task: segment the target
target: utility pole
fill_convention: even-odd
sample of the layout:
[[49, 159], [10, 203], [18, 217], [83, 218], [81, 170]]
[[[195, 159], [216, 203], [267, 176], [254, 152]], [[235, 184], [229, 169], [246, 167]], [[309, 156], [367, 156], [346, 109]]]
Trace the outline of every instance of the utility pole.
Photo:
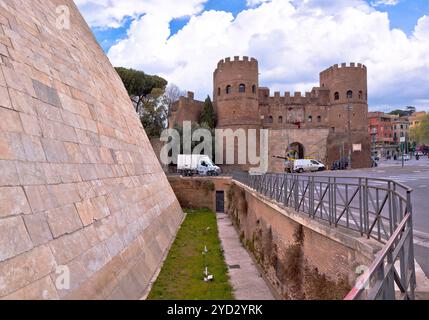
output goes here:
[[348, 158], [349, 166], [349, 170], [353, 169], [352, 168], [352, 151], [353, 147], [352, 142], [351, 123], [351, 112], [353, 109], [353, 105], [352, 107], [349, 103], [347, 107], [348, 113], [348, 134], [349, 152]]

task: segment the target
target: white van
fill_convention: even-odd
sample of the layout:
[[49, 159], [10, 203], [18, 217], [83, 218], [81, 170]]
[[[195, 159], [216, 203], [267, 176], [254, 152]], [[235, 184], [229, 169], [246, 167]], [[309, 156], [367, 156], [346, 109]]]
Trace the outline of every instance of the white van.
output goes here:
[[299, 160], [295, 160], [293, 166], [293, 171], [296, 172], [300, 173], [307, 172], [313, 172], [322, 171], [326, 170], [326, 166], [322, 163], [316, 160], [305, 159], [301, 159]]
[[221, 170], [218, 166], [214, 165], [212, 161], [208, 156], [204, 155], [178, 155], [178, 163], [177, 167], [178, 169], [178, 173], [187, 176], [191, 176], [195, 174], [203, 176], [217, 176], [221, 174]]

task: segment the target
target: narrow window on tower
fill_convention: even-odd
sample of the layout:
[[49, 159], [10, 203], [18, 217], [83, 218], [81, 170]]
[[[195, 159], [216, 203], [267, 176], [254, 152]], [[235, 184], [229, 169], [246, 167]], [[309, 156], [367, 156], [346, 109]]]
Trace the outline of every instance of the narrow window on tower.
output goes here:
[[352, 99], [353, 97], [353, 93], [350, 89], [348, 92], [347, 90], [347, 99]]
[[313, 122], [313, 117], [310, 115], [308, 118], [308, 122], [310, 123]]
[[241, 93], [245, 93], [246, 91], [246, 86], [244, 84], [240, 84], [239, 88], [239, 92]]
[[252, 88], [252, 92], [255, 93], [256, 93], [256, 85], [253, 85]]
[[268, 119], [268, 123], [273, 123], [273, 116], [269, 116]]
[[279, 116], [278, 121], [278, 123], [281, 123], [279, 124], [283, 123], [283, 117], [281, 116]]
[[359, 99], [363, 99], [363, 91], [359, 91]]
[[218, 88], [218, 96], [222, 95], [221, 94], [221, 88]]
[[335, 92], [334, 97], [335, 100], [339, 100], [340, 99], [340, 95], [339, 92]]
[[317, 122], [320, 123], [321, 121], [321, 116], [318, 116], [317, 118]]
[[228, 85], [226, 88], [226, 94], [230, 94], [232, 92], [232, 88], [231, 85]]

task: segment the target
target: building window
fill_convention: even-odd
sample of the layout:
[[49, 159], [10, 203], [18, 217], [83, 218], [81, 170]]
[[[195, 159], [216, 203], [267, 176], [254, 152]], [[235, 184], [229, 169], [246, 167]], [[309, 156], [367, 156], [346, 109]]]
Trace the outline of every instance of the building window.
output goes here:
[[309, 123], [313, 122], [313, 117], [310, 115], [308, 118], [308, 122], [311, 122]]
[[252, 92], [255, 93], [256, 93], [256, 85], [253, 85], [252, 88]]
[[321, 116], [318, 116], [317, 118], [317, 122], [319, 122], [320, 123], [322, 119], [321, 120]]
[[353, 93], [350, 89], [348, 92], [347, 90], [347, 99], [353, 99]]
[[335, 133], [335, 127], [331, 127], [331, 132], [334, 133]]
[[267, 121], [269, 122], [267, 123], [273, 123], [273, 116], [269, 116]]
[[226, 88], [226, 94], [230, 94], [232, 92], [232, 88], [229, 84]]
[[241, 93], [245, 93], [246, 91], [246, 86], [244, 84], [240, 84], [239, 88], [239, 92]]
[[278, 121], [278, 123], [281, 123], [279, 124], [283, 123], [283, 117], [281, 116], [279, 116]]
[[339, 92], [335, 92], [334, 97], [335, 100], [339, 100], [340, 99], [340, 95]]
[[218, 88], [218, 96], [222, 95], [221, 94], [221, 88]]
[[359, 99], [363, 99], [363, 91], [359, 91]]

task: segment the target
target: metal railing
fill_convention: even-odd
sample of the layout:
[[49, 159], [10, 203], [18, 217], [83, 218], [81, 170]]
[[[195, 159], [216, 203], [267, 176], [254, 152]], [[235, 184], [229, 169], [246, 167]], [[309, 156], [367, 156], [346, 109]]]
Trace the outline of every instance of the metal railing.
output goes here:
[[[320, 219], [327, 222], [334, 227], [341, 226], [358, 232], [363, 236], [374, 239], [384, 244], [384, 248], [378, 254], [372, 266], [358, 278], [356, 285], [346, 298], [350, 300], [361, 299], [414, 299], [415, 279], [411, 195], [412, 189], [400, 183], [391, 180], [359, 177], [335, 177], [316, 175], [286, 174], [274, 174], [252, 175], [245, 173], [236, 173], [233, 178], [265, 196], [285, 206], [306, 214], [313, 219]], [[395, 295], [395, 287], [399, 293]]]

